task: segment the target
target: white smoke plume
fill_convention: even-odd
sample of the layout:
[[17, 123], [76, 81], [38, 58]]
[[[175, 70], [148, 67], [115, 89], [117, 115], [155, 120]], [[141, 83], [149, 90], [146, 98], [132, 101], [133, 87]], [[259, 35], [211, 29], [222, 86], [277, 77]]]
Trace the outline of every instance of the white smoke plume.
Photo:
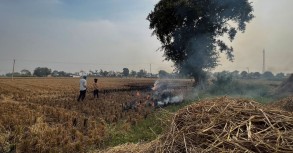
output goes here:
[[157, 106], [165, 106], [171, 104], [177, 104], [183, 102], [184, 98], [183, 94], [181, 93], [176, 92], [173, 88], [177, 86], [176, 85], [174, 82], [168, 81], [157, 80], [154, 84], [154, 87], [151, 89], [154, 91], [153, 98], [157, 103]]

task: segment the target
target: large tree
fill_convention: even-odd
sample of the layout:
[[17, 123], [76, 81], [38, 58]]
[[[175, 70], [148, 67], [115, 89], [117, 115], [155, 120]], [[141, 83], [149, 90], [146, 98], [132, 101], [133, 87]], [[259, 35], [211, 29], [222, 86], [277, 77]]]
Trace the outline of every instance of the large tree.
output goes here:
[[29, 70], [25, 69], [21, 70], [21, 75], [24, 76], [31, 76], [31, 72]]
[[160, 0], [155, 6], [154, 10], [149, 14], [147, 18], [150, 22], [150, 29], [153, 29], [153, 35], [157, 36], [161, 43], [161, 50], [163, 50], [165, 59], [173, 61], [175, 66], [180, 73], [186, 74], [194, 77], [196, 84], [205, 78], [205, 71], [212, 68], [215, 68], [218, 64], [219, 53], [225, 52], [229, 61], [233, 61], [233, 48], [227, 45], [223, 40], [226, 33], [230, 41], [232, 41], [238, 31], [244, 32], [247, 23], [254, 17], [252, 13], [253, 9], [250, 2], [247, 0]]
[[135, 77], [137, 73], [137, 72], [133, 70], [130, 72], [130, 76]]
[[169, 73], [164, 70], [159, 70], [159, 72], [158, 73], [160, 78], [167, 78], [169, 75]]
[[36, 68], [35, 69], [33, 75], [40, 77], [45, 77], [51, 74], [51, 69], [50, 69], [46, 67], [38, 67]]
[[123, 68], [123, 76], [128, 77], [129, 73], [129, 69], [127, 68]]
[[147, 73], [145, 70], [141, 69], [138, 73], [137, 71], [137, 77], [141, 77], [139, 78], [144, 77], [145, 77]]
[[267, 71], [265, 72], [264, 72], [262, 76], [266, 79], [273, 79], [274, 78], [274, 74], [272, 72], [268, 71]]

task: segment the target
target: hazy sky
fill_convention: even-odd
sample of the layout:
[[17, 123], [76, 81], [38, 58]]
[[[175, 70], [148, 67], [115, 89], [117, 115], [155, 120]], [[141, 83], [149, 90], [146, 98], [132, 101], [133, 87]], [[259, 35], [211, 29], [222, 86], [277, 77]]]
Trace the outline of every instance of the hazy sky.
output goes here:
[[[108, 70], [121, 71], [125, 67], [137, 71], [141, 69], [150, 70], [150, 63], [153, 73], [157, 73], [160, 68], [172, 72], [172, 62], [163, 61], [162, 52], [156, 50], [160, 47], [160, 43], [156, 38], [151, 36], [151, 30], [149, 30], [149, 23], [146, 18], [158, 0], [0, 0], [0, 74], [11, 72], [12, 68], [13, 59], [16, 59], [15, 70], [19, 71], [26, 69], [32, 70], [37, 67], [48, 67], [54, 70], [62, 70], [68, 72], [76, 72], [82, 70]], [[293, 24], [293, 0], [253, 0], [255, 18], [248, 25], [245, 33], [239, 33], [233, 43], [235, 57], [235, 61], [231, 63], [227, 61], [223, 58], [219, 67], [214, 71], [229, 70], [251, 70], [249, 72], [262, 71], [262, 50], [266, 49], [266, 69], [276, 73], [280, 72], [293, 73], [293, 54], [292, 50], [293, 38], [293, 32], [292, 28]]]

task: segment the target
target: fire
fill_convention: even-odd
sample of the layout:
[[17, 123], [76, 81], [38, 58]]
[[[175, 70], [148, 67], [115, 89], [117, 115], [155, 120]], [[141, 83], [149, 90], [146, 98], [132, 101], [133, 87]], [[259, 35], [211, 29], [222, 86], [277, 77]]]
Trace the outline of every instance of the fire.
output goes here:
[[182, 93], [175, 92], [177, 91], [173, 88], [177, 86], [173, 85], [175, 84], [170, 82], [165, 82], [158, 80], [154, 83], [154, 87], [151, 89], [154, 91], [153, 96], [154, 102], [156, 107], [157, 106], [165, 106], [169, 104], [180, 103], [182, 102], [184, 98]]
[[137, 112], [139, 112], [142, 110], [146, 110], [150, 107], [161, 107], [166, 106], [170, 104], [177, 104], [183, 102], [184, 98], [184, 96], [182, 92], [182, 90], [176, 90], [176, 88], [180, 87], [173, 82], [163, 81], [159, 80], [155, 81], [154, 85], [150, 93], [139, 93], [141, 92], [137, 91], [134, 93], [129, 101], [122, 104], [122, 110], [127, 112], [131, 110], [133, 110]]

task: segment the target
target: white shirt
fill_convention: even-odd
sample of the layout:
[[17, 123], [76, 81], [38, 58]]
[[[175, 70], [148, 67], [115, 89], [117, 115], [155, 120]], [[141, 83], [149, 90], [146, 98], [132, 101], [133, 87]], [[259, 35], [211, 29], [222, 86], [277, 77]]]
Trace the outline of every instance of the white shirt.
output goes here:
[[83, 77], [81, 80], [80, 78], [80, 89], [81, 91], [86, 90], [87, 82]]

